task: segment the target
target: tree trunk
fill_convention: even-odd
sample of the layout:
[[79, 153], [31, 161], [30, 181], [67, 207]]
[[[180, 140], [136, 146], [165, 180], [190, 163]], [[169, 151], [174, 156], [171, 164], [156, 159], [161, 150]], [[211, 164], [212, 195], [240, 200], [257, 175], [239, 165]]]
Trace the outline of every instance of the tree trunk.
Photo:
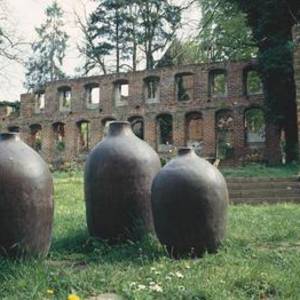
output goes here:
[[116, 73], [119, 73], [120, 71], [120, 54], [119, 37], [119, 13], [117, 9], [116, 12], [116, 21], [115, 19], [116, 25]]
[[294, 78], [292, 75], [287, 85], [287, 91], [288, 91], [286, 100], [285, 119], [285, 125], [286, 147], [286, 158], [287, 162], [295, 161], [299, 159], [298, 146], [299, 141], [298, 140], [297, 116], [297, 111], [296, 96]]
[[292, 66], [293, 64], [292, 53], [285, 53], [285, 63], [289, 63], [289, 68], [284, 65], [271, 67], [266, 63], [265, 58], [268, 54], [269, 48], [259, 48], [259, 66], [261, 69], [264, 85], [265, 102], [268, 110], [267, 113], [267, 122], [271, 122], [278, 127], [283, 129], [285, 133], [286, 143], [285, 147], [286, 155], [286, 161], [289, 162], [298, 160], [298, 140], [297, 119], [296, 98], [296, 94], [293, 69]]

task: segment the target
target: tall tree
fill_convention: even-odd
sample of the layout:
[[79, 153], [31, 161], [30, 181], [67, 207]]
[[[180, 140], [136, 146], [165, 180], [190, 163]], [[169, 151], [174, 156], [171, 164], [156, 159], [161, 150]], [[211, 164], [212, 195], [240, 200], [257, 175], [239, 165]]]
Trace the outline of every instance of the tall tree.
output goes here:
[[91, 15], [89, 23], [89, 33], [92, 42], [95, 47], [90, 47], [89, 56], [105, 57], [112, 55], [115, 57], [115, 66], [114, 71], [119, 72], [125, 67], [127, 69], [136, 70], [141, 56], [143, 56], [146, 63], [146, 69], [152, 69], [155, 65], [155, 56], [162, 51], [167, 44], [175, 35], [176, 30], [180, 25], [181, 15], [181, 11], [189, 5], [181, 7], [172, 4], [167, 0], [98, 0], [98, 7]]
[[95, 49], [90, 49], [94, 55], [103, 56], [113, 54], [115, 58], [115, 66], [114, 71], [118, 73], [121, 71], [123, 60], [127, 58], [127, 33], [126, 35], [127, 27], [126, 2], [125, 0], [99, 0], [98, 7], [90, 16], [89, 31], [92, 41], [95, 45]]
[[63, 11], [55, 0], [51, 5], [47, 7], [45, 12], [46, 16], [46, 22], [36, 29], [36, 31], [38, 38], [32, 45], [32, 55], [25, 65], [27, 69], [26, 74], [26, 80], [25, 85], [29, 90], [33, 90], [42, 88], [46, 82], [49, 82], [60, 79], [65, 77], [65, 76], [62, 70], [63, 62], [67, 45], [68, 37], [67, 33], [64, 30], [64, 23], [63, 19], [64, 15]]
[[292, 28], [294, 24], [300, 21], [300, 0], [267, 0], [263, 1], [259, 0], [226, 0], [227, 3], [233, 3], [238, 5], [241, 10], [246, 14], [247, 21], [252, 30], [254, 39], [258, 47], [258, 62], [264, 85], [264, 90], [268, 112], [267, 116], [269, 121], [274, 123], [279, 129], [285, 130], [287, 161], [292, 161], [298, 159], [298, 144], [295, 88], [293, 68], [293, 53]]
[[100, 71], [100, 73], [107, 74], [107, 67], [105, 62], [105, 58], [110, 52], [110, 48], [104, 47], [99, 46], [93, 37], [93, 33], [92, 33], [90, 28], [91, 26], [90, 21], [86, 14], [85, 14], [84, 18], [79, 16], [76, 12], [76, 19], [82, 33], [83, 37], [83, 41], [77, 44], [78, 49], [80, 54], [85, 58], [85, 62], [82, 68], [79, 68], [79, 72], [84, 74], [86, 76], [90, 71], [95, 70]]
[[160, 51], [162, 51], [175, 35], [176, 29], [180, 26], [181, 18], [181, 11], [189, 5], [182, 7], [172, 4], [167, 0], [138, 0], [139, 9], [141, 21], [140, 22], [141, 31], [139, 35], [139, 41], [142, 45], [142, 49], [145, 55], [146, 61], [146, 69], [152, 69], [155, 65], [155, 54]]
[[128, 29], [126, 32], [126, 40], [128, 44], [128, 57], [130, 58], [131, 55], [132, 68], [132, 72], [137, 70], [138, 59], [138, 55], [139, 39], [138, 39], [140, 32], [140, 14], [139, 16], [140, 11], [139, 2], [136, 0], [127, 0], [127, 5], [126, 20], [128, 24]]

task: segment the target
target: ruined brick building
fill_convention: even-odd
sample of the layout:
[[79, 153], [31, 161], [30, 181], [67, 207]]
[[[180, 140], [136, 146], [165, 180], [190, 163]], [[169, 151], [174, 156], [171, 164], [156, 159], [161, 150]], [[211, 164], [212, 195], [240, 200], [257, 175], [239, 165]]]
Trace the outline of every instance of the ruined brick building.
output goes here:
[[[129, 120], [136, 135], [145, 140], [163, 156], [172, 156], [177, 147], [183, 145], [192, 145], [200, 155], [209, 158], [219, 157], [224, 160], [235, 162], [243, 160], [264, 160], [274, 162], [280, 160], [281, 155], [280, 142], [280, 133], [264, 121], [263, 95], [260, 81], [255, 69], [255, 61], [244, 61], [169, 67], [146, 71], [132, 72], [58, 81], [47, 85], [44, 90], [34, 94], [25, 94], [21, 96], [21, 105], [19, 113], [15, 112], [7, 105], [0, 106], [1, 130], [17, 131], [25, 141], [39, 152], [48, 162], [61, 161], [82, 160], [93, 146], [100, 141], [104, 134], [107, 123], [112, 120]], [[295, 26], [294, 35], [297, 46], [295, 50], [295, 65], [297, 89], [297, 99], [300, 104], [300, 28]], [[300, 119], [300, 107], [298, 113]]]

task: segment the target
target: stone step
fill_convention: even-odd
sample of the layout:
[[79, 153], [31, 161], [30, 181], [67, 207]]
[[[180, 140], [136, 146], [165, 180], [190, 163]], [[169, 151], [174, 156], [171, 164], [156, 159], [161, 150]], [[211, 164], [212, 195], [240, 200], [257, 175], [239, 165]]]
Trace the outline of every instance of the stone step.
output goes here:
[[264, 189], [299, 189], [300, 187], [300, 182], [268, 182], [270, 183], [262, 182], [246, 182], [242, 183], [227, 183], [229, 191], [230, 190], [245, 190]]
[[272, 197], [254, 198], [250, 197], [248, 198], [244, 197], [246, 198], [235, 198], [230, 200], [230, 203], [233, 204], [252, 204], [250, 205], [259, 204], [268, 204], [287, 203], [295, 203], [300, 204], [300, 197]]
[[277, 178], [276, 178], [270, 177], [227, 177], [225, 178], [228, 184], [229, 183], [249, 183], [264, 182], [268, 183], [285, 182], [296, 182], [300, 183], [298, 177]]
[[292, 197], [292, 196], [300, 198], [300, 190], [299, 188], [295, 189], [281, 189], [275, 188], [277, 189], [263, 189], [243, 190], [230, 190], [229, 188], [229, 192], [230, 198], [250, 198], [248, 197], [254, 198], [275, 197], [283, 197], [283, 198], [287, 196]]

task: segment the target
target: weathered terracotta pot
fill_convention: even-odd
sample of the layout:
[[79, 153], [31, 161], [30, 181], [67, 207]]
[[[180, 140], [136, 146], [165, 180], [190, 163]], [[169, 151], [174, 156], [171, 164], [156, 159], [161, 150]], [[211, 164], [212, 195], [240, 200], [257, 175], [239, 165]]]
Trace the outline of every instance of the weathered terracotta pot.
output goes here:
[[160, 169], [160, 161], [158, 156], [152, 148], [146, 143], [135, 136], [130, 127], [130, 123], [114, 121], [110, 123], [107, 135], [91, 152], [87, 160], [85, 170], [85, 192], [87, 223], [90, 235], [94, 237], [107, 240], [112, 243], [122, 241], [129, 239], [134, 240], [138, 239], [146, 231], [154, 231], [151, 207], [151, 187], [153, 179]]
[[0, 134], [0, 254], [11, 256], [43, 256], [47, 254], [50, 245], [53, 217], [54, 204], [53, 203], [53, 186], [52, 177], [47, 165], [37, 153], [23, 142], [17, 134], [9, 133]]
[[159, 173], [153, 181], [152, 190], [152, 204], [155, 229], [160, 242], [167, 247], [167, 249], [172, 256], [176, 258], [185, 255], [202, 256], [205, 251], [211, 252], [215, 252], [220, 244], [224, 237], [226, 224], [226, 214], [228, 203], [228, 195], [227, 186], [224, 178], [220, 172], [207, 161], [197, 156], [191, 148], [181, 148], [178, 152], [178, 156], [167, 164]]

